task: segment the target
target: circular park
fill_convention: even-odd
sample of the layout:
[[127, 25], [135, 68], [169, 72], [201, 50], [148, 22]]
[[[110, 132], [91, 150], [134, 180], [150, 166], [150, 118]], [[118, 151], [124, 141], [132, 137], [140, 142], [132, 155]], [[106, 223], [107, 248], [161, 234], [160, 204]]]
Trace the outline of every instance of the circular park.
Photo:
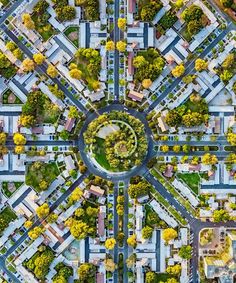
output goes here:
[[141, 164], [147, 153], [148, 144], [147, 137], [146, 137], [144, 124], [138, 119], [128, 113], [121, 111], [113, 111], [111, 112], [102, 114], [92, 121], [88, 126], [83, 135], [84, 139], [84, 142], [87, 146], [89, 154], [93, 162], [102, 169], [109, 172], [122, 172], [127, 171]]

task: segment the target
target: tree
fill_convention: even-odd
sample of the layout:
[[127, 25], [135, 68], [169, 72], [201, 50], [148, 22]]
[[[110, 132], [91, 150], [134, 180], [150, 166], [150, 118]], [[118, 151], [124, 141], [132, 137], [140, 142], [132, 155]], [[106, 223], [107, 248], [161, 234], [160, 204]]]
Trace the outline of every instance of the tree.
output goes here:
[[148, 271], [145, 275], [145, 283], [155, 283], [157, 278], [156, 277], [156, 273], [152, 271]]
[[58, 72], [56, 68], [52, 65], [50, 64], [47, 69], [47, 74], [52, 78], [56, 78], [58, 76]]
[[22, 61], [24, 57], [24, 53], [18, 48], [17, 48], [12, 52], [15, 57], [19, 60]]
[[161, 151], [165, 153], [169, 151], [169, 146], [167, 145], [162, 145], [160, 148]]
[[165, 242], [166, 240], [167, 244], [169, 241], [174, 239], [176, 238], [178, 234], [177, 235], [177, 231], [172, 228], [166, 228], [168, 229], [164, 229], [162, 235], [162, 236]]
[[183, 75], [185, 71], [185, 69], [184, 65], [180, 64], [182, 65], [178, 65], [173, 69], [172, 70], [172, 75], [176, 78], [177, 78]]
[[228, 212], [226, 210], [222, 209], [218, 210], [214, 210], [213, 215], [213, 221], [216, 222], [225, 222], [230, 220], [230, 216]]
[[28, 235], [31, 239], [36, 240], [44, 231], [44, 229], [38, 226], [35, 227], [31, 230], [28, 232]]
[[151, 188], [150, 184], [145, 181], [142, 181], [136, 184], [130, 184], [130, 185], [128, 189], [128, 193], [130, 197], [134, 199], [137, 198], [142, 195], [148, 194]]
[[78, 269], [79, 280], [83, 283], [90, 283], [94, 282], [94, 280], [96, 272], [96, 267], [91, 263], [84, 263], [80, 265]]
[[117, 265], [114, 263], [113, 259], [109, 258], [105, 259], [104, 262], [105, 270], [109, 272], [113, 272], [117, 269]]
[[76, 15], [76, 12], [75, 7], [67, 5], [63, 6], [63, 5], [63, 4], [59, 6], [61, 7], [56, 7], [55, 12], [56, 10], [57, 18], [58, 18], [60, 22], [69, 21], [75, 19]]
[[33, 58], [36, 64], [41, 65], [45, 60], [45, 56], [43, 54], [39, 53], [36, 54], [35, 55], [34, 53]]
[[2, 132], [0, 134], [0, 145], [5, 145], [7, 137], [6, 133]]
[[220, 78], [222, 81], [227, 83], [233, 76], [233, 73], [230, 71], [226, 69], [227, 70], [222, 70], [224, 71], [220, 74]]
[[44, 218], [49, 214], [50, 210], [49, 205], [46, 203], [44, 203], [44, 204], [40, 206], [36, 209], [36, 213], [39, 218]]
[[15, 153], [18, 154], [23, 154], [25, 151], [25, 146], [21, 145], [17, 145], [14, 150], [15, 150]]
[[234, 1], [232, 0], [220, 0], [221, 4], [226, 8], [231, 8], [231, 7], [234, 3]]
[[177, 153], [180, 152], [181, 147], [179, 146], [181, 145], [174, 145], [173, 147], [173, 151]]
[[126, 50], [126, 46], [127, 46], [126, 42], [122, 41], [118, 41], [116, 44], [116, 47], [119, 52], [125, 52]]
[[223, 61], [222, 66], [223, 69], [229, 69], [233, 67], [235, 61], [235, 57], [234, 53], [229, 53], [231, 54], [227, 55], [226, 59]]
[[15, 133], [13, 137], [13, 140], [16, 145], [25, 145], [26, 143], [26, 139], [23, 135], [19, 133]]
[[113, 250], [116, 244], [116, 240], [113, 238], [109, 238], [105, 241], [105, 245], [106, 249], [111, 250]]
[[34, 22], [31, 17], [30, 14], [26, 13], [25, 12], [22, 16], [22, 20], [24, 24], [27, 29], [35, 29], [35, 25]]
[[167, 283], [178, 283], [178, 281], [174, 278], [168, 278], [166, 282]]
[[128, 258], [127, 257], [126, 264], [128, 268], [132, 268], [136, 262], [136, 259], [137, 257], [135, 253], [131, 254]]
[[179, 9], [184, 5], [183, 0], [178, 0], [173, 4], [175, 5], [177, 9]]
[[74, 220], [73, 218], [71, 222], [71, 218], [69, 218], [65, 223], [66, 225], [70, 224], [70, 231], [73, 236], [78, 240], [81, 240], [86, 238], [89, 232], [89, 228], [88, 224], [80, 220]]
[[127, 21], [126, 18], [118, 18], [117, 24], [119, 29], [123, 30], [123, 32], [126, 28]]
[[146, 89], [147, 89], [152, 85], [152, 81], [149, 79], [144, 79], [142, 82], [142, 86]]
[[208, 62], [202, 59], [198, 58], [197, 60], [196, 58], [195, 65], [195, 70], [199, 72], [200, 72], [207, 69], [208, 65]]
[[30, 128], [31, 127], [36, 123], [36, 120], [34, 116], [32, 115], [27, 115], [21, 114], [19, 119], [19, 123], [24, 127]]
[[148, 239], [152, 237], [153, 229], [153, 228], [149, 226], [145, 226], [142, 230], [142, 238], [144, 239]]
[[129, 238], [128, 236], [127, 243], [128, 245], [134, 248], [136, 248], [137, 245], [136, 234], [131, 235]]
[[28, 229], [33, 225], [33, 222], [29, 220], [25, 222], [24, 225], [25, 228]]
[[133, 61], [133, 66], [136, 68], [144, 67], [147, 63], [146, 59], [142, 56], [140, 55], [138, 56], [136, 56]]
[[209, 153], [207, 153], [203, 155], [202, 158], [202, 163], [206, 165], [214, 165], [218, 163], [218, 159], [217, 159], [216, 155], [212, 155]]
[[185, 84], [189, 84], [193, 82], [193, 80], [197, 77], [194, 75], [186, 75], [186, 76], [182, 78], [184, 79], [182, 79]]
[[168, 266], [166, 269], [166, 272], [174, 276], [179, 276], [181, 272], [181, 266], [180, 264], [176, 264], [172, 266]]
[[47, 189], [49, 185], [47, 181], [45, 180], [41, 180], [39, 184], [39, 187], [41, 191], [43, 191], [47, 190]]
[[70, 106], [69, 109], [68, 117], [71, 118], [78, 118], [79, 116], [78, 109], [74, 106]]
[[69, 197], [68, 202], [69, 200], [69, 204], [73, 204], [78, 201], [80, 200], [83, 195], [83, 191], [78, 187], [74, 189], [74, 190]]
[[58, 217], [59, 216], [55, 213], [51, 213], [47, 218], [47, 222], [49, 223], [53, 223], [57, 221]]
[[30, 72], [34, 70], [35, 66], [34, 61], [28, 58], [27, 58], [23, 60], [22, 65], [25, 72]]
[[17, 48], [17, 46], [14, 42], [11, 41], [7, 42], [6, 47], [6, 48], [12, 52], [13, 51]]
[[179, 251], [179, 256], [184, 259], [191, 259], [192, 255], [192, 247], [189, 245], [185, 245], [187, 246], [182, 246]]
[[82, 75], [82, 73], [79, 69], [75, 68], [73, 68], [73, 69], [69, 71], [69, 73], [71, 77], [71, 78], [78, 79], [78, 80], [81, 79]]
[[227, 134], [227, 141], [231, 144], [229, 145], [236, 146], [236, 133], [234, 133], [233, 134], [232, 129], [230, 129]]
[[179, 126], [181, 123], [181, 119], [182, 121], [180, 114], [174, 109], [168, 112], [166, 116], [165, 121], [166, 122], [168, 126], [172, 127]]
[[107, 51], [113, 51], [115, 48], [115, 44], [112, 40], [108, 40], [110, 41], [107, 41], [105, 46]]

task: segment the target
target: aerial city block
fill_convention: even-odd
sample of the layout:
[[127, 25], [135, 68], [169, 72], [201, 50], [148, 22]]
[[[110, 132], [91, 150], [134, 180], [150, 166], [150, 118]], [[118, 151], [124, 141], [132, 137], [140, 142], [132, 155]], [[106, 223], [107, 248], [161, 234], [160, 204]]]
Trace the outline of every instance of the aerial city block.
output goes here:
[[0, 283], [231, 283], [236, 283], [236, 31], [236, 0], [0, 0]]

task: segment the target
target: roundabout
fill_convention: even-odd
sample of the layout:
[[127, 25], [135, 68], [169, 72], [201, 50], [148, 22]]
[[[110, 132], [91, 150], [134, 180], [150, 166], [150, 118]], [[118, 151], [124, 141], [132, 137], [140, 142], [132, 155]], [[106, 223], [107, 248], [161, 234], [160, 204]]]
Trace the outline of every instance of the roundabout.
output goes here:
[[150, 157], [152, 150], [152, 146], [151, 131], [148, 126], [145, 116], [141, 113], [132, 109], [129, 109], [120, 104], [112, 104], [93, 113], [86, 120], [81, 132], [79, 139], [79, 146], [82, 159], [91, 172], [107, 179], [119, 179], [122, 175], [122, 180], [141, 173]]

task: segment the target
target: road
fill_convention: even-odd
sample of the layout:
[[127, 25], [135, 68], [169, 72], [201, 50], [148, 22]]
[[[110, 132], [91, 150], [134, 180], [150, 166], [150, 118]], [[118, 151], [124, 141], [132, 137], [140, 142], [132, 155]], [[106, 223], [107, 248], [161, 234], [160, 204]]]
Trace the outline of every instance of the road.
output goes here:
[[[119, 61], [120, 63], [119, 56], [119, 51], [116, 49], [115, 48], [114, 55], [114, 85], [115, 101], [119, 101]], [[114, 5], [114, 16], [115, 24], [113, 34], [113, 40], [115, 44], [120, 40], [120, 31], [118, 27], [117, 22], [119, 17], [120, 1], [121, 0], [115, 0]]]

